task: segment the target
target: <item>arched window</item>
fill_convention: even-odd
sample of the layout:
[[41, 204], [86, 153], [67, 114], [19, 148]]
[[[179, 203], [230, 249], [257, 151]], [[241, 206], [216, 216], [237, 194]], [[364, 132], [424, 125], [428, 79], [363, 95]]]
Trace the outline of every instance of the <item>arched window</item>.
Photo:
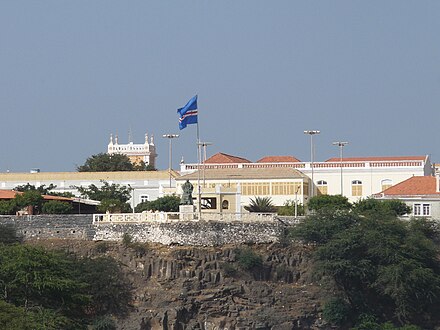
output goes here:
[[327, 195], [328, 193], [327, 181], [322, 180], [318, 180], [320, 181], [317, 181], [318, 195]]
[[222, 202], [222, 209], [224, 210], [229, 209], [229, 202], [230, 201], [224, 200]]
[[358, 180], [353, 180], [352, 183], [352, 196], [362, 196], [362, 181]]
[[381, 181], [381, 187], [382, 191], [383, 191], [391, 187], [393, 184], [392, 180], [388, 179], [385, 179]]

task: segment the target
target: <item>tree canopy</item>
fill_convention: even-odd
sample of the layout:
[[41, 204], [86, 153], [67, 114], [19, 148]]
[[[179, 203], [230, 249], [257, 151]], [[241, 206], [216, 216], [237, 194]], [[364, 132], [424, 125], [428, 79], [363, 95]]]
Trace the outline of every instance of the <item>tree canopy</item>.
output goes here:
[[102, 185], [99, 187], [93, 184], [92, 184], [87, 187], [81, 187], [77, 186], [75, 187], [81, 194], [83, 196], [90, 199], [99, 201], [102, 203], [98, 208], [99, 211], [104, 212], [108, 211], [111, 212], [131, 212], [131, 206], [127, 202], [131, 197], [131, 188], [123, 185], [115, 184], [110, 184], [105, 181], [101, 181]]
[[[20, 244], [8, 239], [1, 242], [0, 247], [0, 328], [13, 330], [30, 329], [46, 330], [71, 329], [87, 329], [89, 325], [107, 315], [125, 315], [131, 299], [131, 289], [127, 285], [119, 264], [113, 259], [108, 257], [88, 258], [76, 258], [61, 252], [48, 251], [43, 248]], [[10, 237], [11, 233], [9, 228], [0, 226], [0, 237]]]
[[174, 195], [169, 195], [171, 196], [166, 196], [155, 199], [157, 200], [143, 202], [139, 204], [135, 207], [135, 212], [139, 213], [145, 211], [151, 210], [152, 211], [175, 212], [179, 212], [180, 198]]
[[311, 197], [307, 205], [308, 209], [314, 211], [319, 211], [331, 209], [332, 210], [347, 210], [351, 208], [351, 204], [345, 196], [337, 195], [319, 195], [317, 196]]
[[392, 321], [400, 324], [411, 323], [430, 328], [438, 316], [435, 310], [440, 302], [440, 264], [438, 258], [438, 246], [435, 241], [438, 237], [438, 225], [427, 220], [415, 219], [408, 221], [399, 220], [394, 213], [382, 209], [361, 214], [354, 212], [321, 212], [305, 219], [291, 231], [292, 238], [317, 245], [314, 255], [316, 276], [329, 286], [334, 295], [333, 300], [326, 305], [328, 309], [340, 312], [346, 310], [345, 317], [338, 317], [339, 321], [355, 324], [361, 320], [362, 316], [367, 314], [380, 321]]
[[153, 166], [149, 165], [148, 166], [142, 161], [139, 163], [134, 164], [130, 161], [129, 157], [123, 154], [117, 154], [99, 153], [89, 157], [83, 165], [77, 167], [77, 171], [82, 172], [102, 172], [125, 171], [149, 171], [156, 170]]

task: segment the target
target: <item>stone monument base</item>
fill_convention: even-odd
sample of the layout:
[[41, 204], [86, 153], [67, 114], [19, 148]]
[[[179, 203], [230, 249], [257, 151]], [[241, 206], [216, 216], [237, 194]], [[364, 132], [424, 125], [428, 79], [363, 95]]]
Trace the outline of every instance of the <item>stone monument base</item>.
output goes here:
[[179, 205], [179, 220], [186, 220], [186, 221], [195, 219], [194, 215], [195, 213], [195, 206], [193, 205]]

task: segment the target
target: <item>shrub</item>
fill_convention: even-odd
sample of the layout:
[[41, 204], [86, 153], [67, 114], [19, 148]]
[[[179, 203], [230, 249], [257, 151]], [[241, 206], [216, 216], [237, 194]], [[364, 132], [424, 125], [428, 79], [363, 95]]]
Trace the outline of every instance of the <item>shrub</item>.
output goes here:
[[111, 317], [106, 315], [107, 316], [100, 317], [94, 320], [94, 321], [91, 328], [93, 330], [115, 330], [116, 328], [115, 322], [114, 321]]
[[323, 316], [325, 320], [333, 324], [337, 325], [341, 325], [345, 323], [348, 319], [350, 311], [350, 307], [343, 299], [339, 298], [332, 298], [324, 304], [323, 312]]
[[131, 235], [127, 233], [124, 233], [123, 235], [122, 242], [125, 247], [129, 247], [133, 242], [133, 239]]
[[237, 260], [240, 267], [245, 270], [250, 270], [261, 267], [262, 265], [262, 260], [261, 256], [257, 254], [249, 248], [244, 248], [246, 249], [240, 249], [236, 251], [237, 255]]

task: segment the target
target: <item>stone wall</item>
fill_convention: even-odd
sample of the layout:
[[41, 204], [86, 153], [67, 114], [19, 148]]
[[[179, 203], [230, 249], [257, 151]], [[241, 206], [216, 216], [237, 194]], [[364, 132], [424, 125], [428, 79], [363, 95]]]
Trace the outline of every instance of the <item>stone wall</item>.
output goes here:
[[0, 225], [11, 225], [15, 227], [18, 234], [22, 236], [25, 239], [48, 239], [52, 238], [65, 239], [75, 239], [92, 240], [95, 234], [95, 230], [92, 224], [92, 215], [28, 215], [26, 216], [0, 216]]
[[14, 226], [19, 234], [25, 239], [73, 239], [121, 241], [125, 233], [129, 234], [134, 241], [141, 242], [158, 243], [166, 245], [217, 246], [228, 244], [255, 243], [270, 243], [278, 241], [286, 225], [279, 221], [247, 222], [187, 221], [165, 222], [129, 223], [120, 224], [110, 223], [92, 224], [92, 215], [39, 215], [37, 216], [0, 216], [0, 224], [8, 224]]
[[284, 227], [280, 222], [239, 222], [189, 221], [185, 222], [181, 222], [165, 223], [156, 223], [156, 222], [137, 224], [100, 224], [96, 226], [95, 240], [121, 240], [125, 233], [130, 235], [134, 241], [143, 242], [152, 242], [167, 245], [177, 244], [180, 245], [203, 246], [218, 246], [228, 244], [253, 243], [269, 243], [278, 241]]

